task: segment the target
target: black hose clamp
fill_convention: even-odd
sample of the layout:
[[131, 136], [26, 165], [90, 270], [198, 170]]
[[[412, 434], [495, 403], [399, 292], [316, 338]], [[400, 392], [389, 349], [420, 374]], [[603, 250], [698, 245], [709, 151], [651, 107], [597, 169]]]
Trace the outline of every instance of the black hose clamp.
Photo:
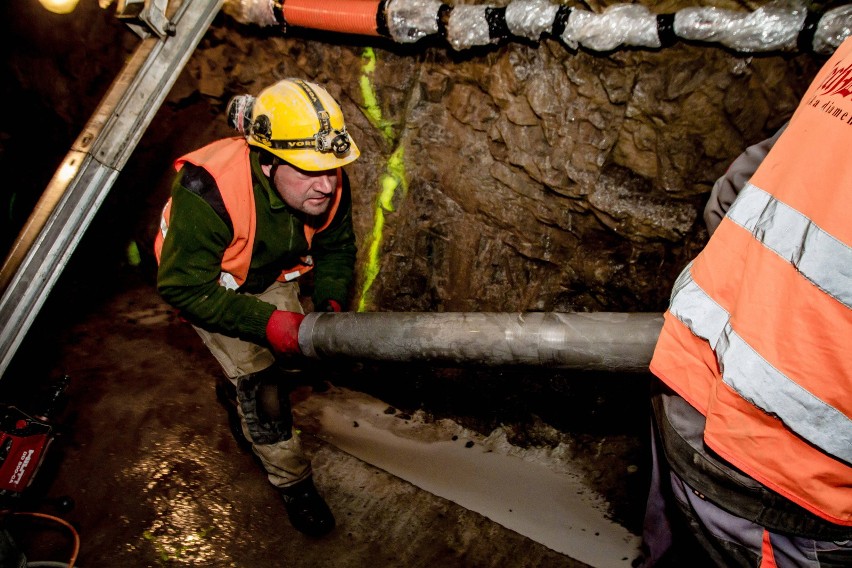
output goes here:
[[656, 16], [657, 33], [662, 47], [668, 47], [674, 44], [679, 39], [675, 32], [674, 28], [675, 14], [660, 14]]

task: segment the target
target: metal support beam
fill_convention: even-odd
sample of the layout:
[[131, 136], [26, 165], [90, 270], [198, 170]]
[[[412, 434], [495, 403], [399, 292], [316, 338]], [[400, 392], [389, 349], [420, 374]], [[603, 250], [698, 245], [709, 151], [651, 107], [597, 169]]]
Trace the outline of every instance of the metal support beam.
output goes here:
[[153, 37], [143, 40], [120, 74], [57, 170], [13, 246], [0, 271], [0, 377], [4, 373], [20, 344], [92, 219], [188, 60], [221, 7], [223, 0], [183, 0], [171, 19], [174, 26], [174, 36]]
[[317, 359], [338, 357], [399, 362], [421, 361], [441, 364], [497, 366], [526, 365], [583, 370], [627, 371], [634, 372], [647, 370], [663, 321], [662, 314], [654, 313], [398, 313], [314, 312], [307, 315], [299, 329], [299, 345], [304, 355]]

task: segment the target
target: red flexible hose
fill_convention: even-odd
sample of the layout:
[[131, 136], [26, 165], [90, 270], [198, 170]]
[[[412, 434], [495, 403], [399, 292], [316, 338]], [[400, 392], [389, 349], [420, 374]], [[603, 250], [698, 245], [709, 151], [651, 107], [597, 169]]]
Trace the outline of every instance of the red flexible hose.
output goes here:
[[58, 523], [62, 525], [69, 530], [73, 539], [73, 549], [67, 565], [69, 568], [73, 568], [80, 550], [80, 538], [78, 533], [74, 527], [67, 521], [59, 517], [42, 513], [32, 512], [14, 512], [13, 515], [23, 516], [27, 516], [45, 519]]
[[375, 0], [284, 0], [282, 8], [283, 17], [287, 25], [336, 32], [364, 35], [380, 36], [377, 30], [377, 16], [379, 1]]

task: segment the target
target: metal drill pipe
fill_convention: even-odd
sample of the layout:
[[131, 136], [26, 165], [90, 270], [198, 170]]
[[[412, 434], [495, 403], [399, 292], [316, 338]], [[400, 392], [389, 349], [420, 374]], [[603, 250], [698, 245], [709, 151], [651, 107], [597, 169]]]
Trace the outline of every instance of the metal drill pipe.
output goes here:
[[346, 312], [342, 313], [314, 312], [306, 316], [299, 330], [299, 345], [305, 356], [316, 359], [343, 357], [400, 362], [421, 361], [446, 364], [470, 364], [488, 366], [526, 365], [585, 370], [646, 371], [663, 323], [662, 314], [601, 312], [593, 313], [471, 313]]

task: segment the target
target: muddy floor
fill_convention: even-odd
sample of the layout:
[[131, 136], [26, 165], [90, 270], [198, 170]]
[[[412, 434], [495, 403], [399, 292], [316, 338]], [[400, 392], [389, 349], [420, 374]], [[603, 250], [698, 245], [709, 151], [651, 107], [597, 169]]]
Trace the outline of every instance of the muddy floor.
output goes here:
[[[580, 566], [584, 564], [344, 453], [305, 430], [302, 437], [314, 464], [316, 481], [338, 518], [338, 529], [321, 540], [310, 540], [289, 527], [282, 505], [249, 452], [239, 447], [229, 428], [225, 408], [217, 400], [215, 384], [220, 371], [191, 328], [158, 299], [147, 270], [125, 265], [96, 287], [86, 285], [90, 276], [86, 264], [70, 266], [46, 303], [1, 384], [4, 400], [26, 408], [37, 408], [46, 386], [63, 375], [70, 377], [66, 400], [54, 419], [58, 435], [30, 492], [11, 506], [16, 512], [39, 511], [66, 519], [80, 535], [79, 567], [191, 566], [256, 567], [299, 566]], [[307, 364], [295, 392], [320, 391], [333, 385], [370, 393], [400, 417], [418, 411], [432, 421], [446, 417], [485, 435], [498, 426], [506, 430], [512, 443], [522, 447], [566, 444], [588, 487], [605, 497], [609, 517], [638, 535], [646, 481], [647, 377], [590, 375], [534, 369], [452, 369], [390, 365], [366, 361], [333, 361]], [[73, 547], [70, 531], [50, 521], [20, 515], [6, 516], [7, 528], [31, 560], [67, 561]]]

